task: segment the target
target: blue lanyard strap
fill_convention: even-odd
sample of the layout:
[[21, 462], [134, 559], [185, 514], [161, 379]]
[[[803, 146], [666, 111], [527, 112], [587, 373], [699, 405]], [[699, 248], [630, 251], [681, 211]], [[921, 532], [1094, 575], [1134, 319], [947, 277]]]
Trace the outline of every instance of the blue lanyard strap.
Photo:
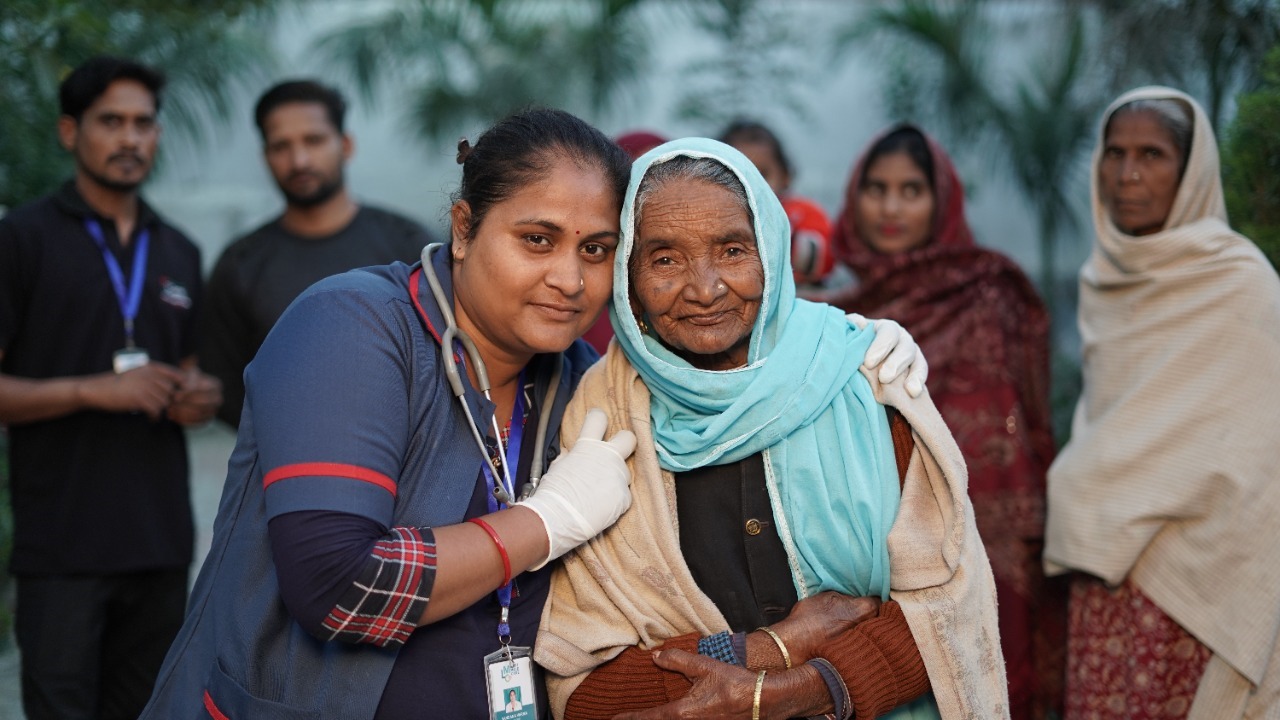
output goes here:
[[94, 218], [87, 218], [84, 222], [87, 231], [92, 237], [102, 253], [118, 302], [123, 317], [126, 342], [127, 347], [134, 347], [134, 321], [139, 310], [143, 287], [149, 246], [149, 231], [145, 229], [139, 233], [134, 251], [134, 260], [127, 290], [121, 266], [107, 245], [100, 224]]
[[[513, 479], [518, 468], [524, 427], [525, 411], [524, 397], [525, 377], [522, 371], [519, 377], [507, 444], [507, 456], [503, 460], [507, 472]], [[511, 634], [509, 620], [513, 584], [509, 582], [496, 590], [501, 612], [498, 633], [500, 640], [505, 644], [509, 642]], [[490, 514], [507, 507], [505, 503], [500, 503], [494, 493], [500, 486], [501, 481], [494, 477], [487, 463], [481, 466], [487, 482], [486, 497]]]

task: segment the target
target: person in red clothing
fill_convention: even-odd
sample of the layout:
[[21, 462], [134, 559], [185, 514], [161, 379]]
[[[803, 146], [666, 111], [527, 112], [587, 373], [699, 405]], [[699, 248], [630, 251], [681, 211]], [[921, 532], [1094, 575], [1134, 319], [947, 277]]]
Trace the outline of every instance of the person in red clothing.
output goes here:
[[821, 285], [836, 267], [831, 249], [832, 226], [826, 212], [813, 200], [789, 193], [794, 169], [777, 136], [764, 125], [753, 121], [739, 120], [732, 123], [721, 132], [719, 140], [739, 150], [752, 161], [780, 200], [791, 226], [791, 248], [793, 276], [798, 287]]
[[1048, 312], [1018, 265], [1000, 254], [977, 246], [964, 215], [963, 186], [946, 152], [915, 126], [899, 124], [873, 140], [855, 165], [833, 239], [835, 255], [853, 270], [859, 282], [821, 297], [844, 310], [898, 320], [919, 340], [930, 362], [929, 392], [956, 439], [968, 467], [969, 489], [979, 530], [990, 558], [997, 588], [1001, 642], [1008, 669], [1012, 718], [1041, 718], [1061, 710], [1065, 665], [1065, 588], [1045, 578], [1040, 559], [1044, 543], [1046, 472], [1055, 455], [1049, 408]]
[[633, 160], [638, 158], [651, 149], [666, 142], [667, 138], [654, 132], [643, 130], [635, 130], [620, 135], [614, 140]]

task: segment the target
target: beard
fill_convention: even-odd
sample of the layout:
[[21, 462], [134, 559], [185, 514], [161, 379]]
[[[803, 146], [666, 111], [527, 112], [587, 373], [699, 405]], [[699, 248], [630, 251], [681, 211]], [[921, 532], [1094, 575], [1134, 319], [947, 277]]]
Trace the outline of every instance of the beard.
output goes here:
[[277, 183], [287, 202], [290, 206], [302, 208], [311, 208], [322, 204], [334, 197], [344, 186], [344, 175], [340, 172], [334, 177], [325, 179], [313, 190], [304, 194], [296, 193], [289, 190], [285, 183]]
[[115, 192], [126, 193], [134, 192], [148, 178], [150, 170], [149, 166], [137, 179], [124, 180], [112, 178], [103, 173], [89, 167], [84, 162], [77, 162], [79, 169], [91, 180], [96, 184], [104, 188]]

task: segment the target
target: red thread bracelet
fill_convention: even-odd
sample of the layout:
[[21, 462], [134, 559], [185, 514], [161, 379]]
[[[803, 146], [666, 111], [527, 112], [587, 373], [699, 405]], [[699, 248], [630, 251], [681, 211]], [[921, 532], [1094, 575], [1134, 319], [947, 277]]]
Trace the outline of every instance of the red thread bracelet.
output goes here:
[[489, 535], [496, 547], [500, 555], [503, 564], [504, 576], [502, 583], [505, 586], [510, 582], [512, 574], [510, 559], [505, 545], [497, 533], [487, 522], [482, 519], [477, 517], [468, 519], [468, 522], [474, 523], [480, 527]]

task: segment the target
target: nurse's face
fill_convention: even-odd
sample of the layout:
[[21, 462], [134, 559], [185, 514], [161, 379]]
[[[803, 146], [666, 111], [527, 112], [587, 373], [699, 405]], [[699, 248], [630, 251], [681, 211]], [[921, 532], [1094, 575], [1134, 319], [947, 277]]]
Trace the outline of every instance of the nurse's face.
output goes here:
[[592, 325], [611, 295], [613, 253], [618, 243], [620, 202], [602, 170], [593, 166], [584, 166], [564, 156], [556, 156], [548, 171], [490, 208], [468, 239], [470, 209], [466, 202], [456, 202], [451, 210], [454, 263], [455, 311], [460, 329], [466, 330], [483, 350], [499, 353], [505, 359], [522, 363], [534, 354], [563, 351]]

